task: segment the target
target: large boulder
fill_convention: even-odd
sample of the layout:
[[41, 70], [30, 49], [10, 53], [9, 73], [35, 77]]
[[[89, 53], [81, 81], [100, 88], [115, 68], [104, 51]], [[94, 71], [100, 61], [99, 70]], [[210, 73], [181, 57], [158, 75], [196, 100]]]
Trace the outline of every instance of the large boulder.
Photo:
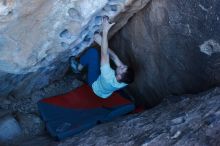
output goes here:
[[53, 0], [39, 0], [35, 1], [19, 0], [4, 0], [0, 2], [0, 80], [0, 97], [4, 97], [10, 94], [17, 97], [24, 97], [30, 95], [33, 91], [43, 87], [49, 84], [53, 81], [59, 79], [64, 75], [68, 68], [68, 58], [72, 55], [77, 55], [80, 53], [93, 42], [93, 36], [95, 31], [98, 31], [101, 24], [101, 19], [103, 15], [107, 15], [112, 19], [116, 19], [119, 23], [115, 27], [111, 34], [113, 34], [122, 27], [133, 14], [145, 6], [150, 1], [148, 0], [96, 0], [71, 0], [67, 1]]
[[110, 44], [124, 62], [130, 65], [134, 68], [136, 75], [135, 81], [129, 88], [131, 92], [135, 97], [138, 104], [143, 102], [147, 106], [152, 106], [158, 103], [164, 97], [168, 95], [179, 95], [189, 93], [195, 93], [211, 87], [220, 84], [220, 26], [220, 13], [219, 9], [220, 5], [220, 1], [212, 0], [207, 1], [199, 0], [195, 1], [189, 0], [152, 0], [150, 4], [140, 11], [115, 35]]

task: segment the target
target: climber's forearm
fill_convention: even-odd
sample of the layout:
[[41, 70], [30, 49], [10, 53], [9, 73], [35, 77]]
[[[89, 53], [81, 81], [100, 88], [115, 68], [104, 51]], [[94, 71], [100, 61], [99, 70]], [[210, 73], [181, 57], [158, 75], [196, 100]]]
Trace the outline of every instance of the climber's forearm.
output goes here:
[[117, 67], [120, 66], [124, 65], [117, 55], [114, 53], [114, 51], [109, 48], [108, 49], [108, 50], [110, 57], [113, 61]]
[[108, 47], [108, 40], [107, 35], [108, 37], [108, 32], [104, 31], [103, 32], [103, 37], [101, 41], [101, 65], [108, 64], [109, 64], [109, 60]]
[[[110, 56], [110, 57], [116, 65], [116, 66], [120, 66], [123, 65], [123, 64], [116, 54], [115, 55], [114, 51], [109, 48], [108, 47], [108, 52]], [[102, 40], [102, 36], [100, 34], [96, 34], [94, 38], [96, 38], [94, 40], [97, 44], [101, 46]]]

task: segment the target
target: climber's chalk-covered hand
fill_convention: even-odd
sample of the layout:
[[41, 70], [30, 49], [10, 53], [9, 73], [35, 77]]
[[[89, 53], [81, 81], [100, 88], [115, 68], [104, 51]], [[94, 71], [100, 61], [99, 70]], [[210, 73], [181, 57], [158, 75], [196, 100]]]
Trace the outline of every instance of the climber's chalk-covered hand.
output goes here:
[[103, 32], [108, 32], [110, 29], [115, 23], [110, 23], [109, 21], [109, 17], [108, 16], [104, 16], [103, 18], [103, 22], [102, 26], [103, 28]]

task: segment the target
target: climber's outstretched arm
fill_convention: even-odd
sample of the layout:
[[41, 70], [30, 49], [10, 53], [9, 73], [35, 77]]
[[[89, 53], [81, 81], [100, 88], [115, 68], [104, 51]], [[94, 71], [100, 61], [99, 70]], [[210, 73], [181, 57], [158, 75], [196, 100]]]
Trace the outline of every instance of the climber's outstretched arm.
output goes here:
[[[114, 53], [114, 51], [109, 48], [108, 47], [108, 52], [110, 56], [110, 57], [116, 65], [117, 67], [120, 66], [124, 65], [117, 55]], [[101, 46], [102, 38], [103, 37], [99, 34], [95, 34], [94, 38], [95, 42]]]
[[117, 55], [114, 53], [114, 51], [109, 48], [108, 51], [110, 55], [110, 57], [113, 61], [117, 67], [121, 66], [125, 66], [124, 65]]
[[103, 25], [102, 23], [103, 31], [103, 37], [101, 41], [101, 66], [103, 66], [105, 64], [109, 64], [109, 60], [108, 45], [108, 32], [111, 26], [110, 25], [107, 19], [107, 18], [104, 17], [103, 20]]

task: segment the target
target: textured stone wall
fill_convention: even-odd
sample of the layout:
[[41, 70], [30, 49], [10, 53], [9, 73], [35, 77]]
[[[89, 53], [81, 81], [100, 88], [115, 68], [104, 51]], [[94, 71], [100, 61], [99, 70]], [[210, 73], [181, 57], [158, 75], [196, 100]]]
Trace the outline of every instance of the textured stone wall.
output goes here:
[[220, 85], [220, 26], [220, 1], [214, 0], [205, 1], [203, 0], [154, 0], [141, 11], [136, 14], [126, 25], [123, 29], [115, 35], [110, 44], [111, 46], [127, 64], [131, 65], [135, 69], [136, 75], [136, 81], [129, 87], [136, 99], [137, 103], [144, 103], [149, 106], [151, 106], [157, 103], [164, 97], [171, 94], [178, 95], [188, 93], [195, 93], [216, 85]]

